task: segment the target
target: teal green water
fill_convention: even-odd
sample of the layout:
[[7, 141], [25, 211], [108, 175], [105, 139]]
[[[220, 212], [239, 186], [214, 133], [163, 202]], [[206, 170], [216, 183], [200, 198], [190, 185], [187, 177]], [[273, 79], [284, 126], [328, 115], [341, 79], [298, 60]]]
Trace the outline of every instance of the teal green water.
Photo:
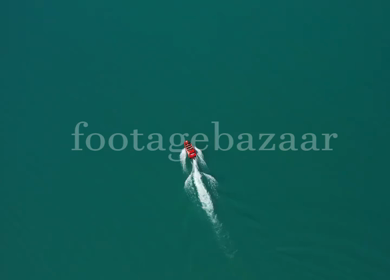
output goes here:
[[[0, 56], [1, 167], [0, 174], [0, 280], [170, 279], [267, 279], [271, 280], [342, 279], [390, 279], [389, 205], [390, 187], [388, 175], [389, 103], [389, 3], [385, 1], [275, 1], [203, 1], [185, 3], [181, 1], [5, 1], [0, 10], [1, 33]], [[229, 236], [235, 255], [229, 259], [221, 248], [210, 222], [201, 207], [187, 196], [183, 188], [185, 179], [179, 163], [168, 160], [169, 151], [135, 151], [130, 147], [121, 152], [114, 152], [107, 147], [97, 153], [85, 149], [85, 137], [94, 131], [107, 137], [118, 132], [128, 134], [137, 129], [146, 135], [157, 132], [164, 136], [164, 147], [169, 148], [168, 137], [173, 133], [206, 133], [213, 142], [213, 121], [219, 121], [221, 130], [235, 136], [246, 131], [255, 135], [262, 133], [336, 133], [340, 136], [332, 144], [333, 152], [240, 152], [235, 149], [225, 152], [208, 149], [204, 152], [211, 173], [219, 182], [219, 199], [214, 199], [215, 212]], [[88, 121], [89, 127], [81, 129], [82, 152], [72, 151], [74, 126], [81, 121]]]

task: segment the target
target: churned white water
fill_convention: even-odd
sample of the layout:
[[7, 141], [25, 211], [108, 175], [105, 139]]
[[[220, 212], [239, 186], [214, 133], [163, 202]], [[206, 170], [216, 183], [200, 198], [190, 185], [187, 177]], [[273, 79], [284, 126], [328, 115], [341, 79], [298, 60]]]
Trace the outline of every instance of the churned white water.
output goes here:
[[[222, 235], [222, 225], [218, 219], [214, 209], [214, 205], [212, 199], [208, 190], [208, 187], [212, 191], [215, 196], [218, 197], [217, 189], [218, 183], [216, 179], [211, 175], [201, 171], [201, 168], [207, 168], [202, 151], [196, 148], [197, 153], [197, 157], [191, 161], [192, 166], [192, 170], [185, 182], [184, 189], [188, 193], [190, 197], [198, 199], [202, 207], [213, 226], [215, 232], [219, 242], [221, 246], [229, 257], [233, 257], [233, 254], [229, 253], [226, 244], [228, 240], [223, 240], [223, 236], [224, 237], [228, 236], [228, 234]], [[187, 158], [187, 154], [185, 149], [183, 149], [180, 156], [181, 163], [184, 172], [187, 172], [186, 163]]]

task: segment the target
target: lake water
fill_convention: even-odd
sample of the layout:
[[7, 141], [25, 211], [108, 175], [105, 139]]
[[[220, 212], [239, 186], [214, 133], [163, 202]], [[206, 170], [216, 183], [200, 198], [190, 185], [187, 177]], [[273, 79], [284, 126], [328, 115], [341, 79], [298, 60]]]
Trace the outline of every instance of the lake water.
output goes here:
[[[163, 279], [172, 280], [251, 279], [284, 280], [329, 279], [333, 280], [390, 279], [389, 205], [390, 187], [388, 175], [389, 103], [389, 19], [384, 15], [390, 4], [383, 1], [279, 1], [266, 3], [261, 1], [142, 2], [77, 0], [73, 1], [7, 1], [0, 14], [5, 31], [2, 35], [0, 73], [1, 150], [0, 193], [0, 279], [9, 280]], [[259, 148], [258, 133], [293, 133], [298, 139], [305, 133], [337, 133], [339, 138], [332, 140], [333, 151], [237, 151], [215, 151], [212, 144], [203, 152], [211, 175], [218, 180], [218, 197], [210, 194], [214, 210], [223, 229], [222, 239], [218, 235], [198, 199], [191, 198], [184, 189], [185, 176], [179, 163], [168, 160], [169, 151], [135, 151], [129, 134], [135, 129], [144, 134], [140, 144], [147, 145], [149, 133], [161, 133], [164, 138], [164, 148], [169, 149], [169, 137], [174, 133], [204, 133], [214, 142], [213, 121], [220, 121], [220, 131], [230, 133], [237, 143], [239, 133], [251, 133]], [[112, 151], [108, 146], [97, 152], [89, 151], [84, 143], [90, 133], [101, 133], [107, 140], [114, 132], [129, 135], [129, 147], [121, 152]], [[74, 128], [79, 121], [88, 121], [88, 128], [81, 127], [80, 145], [83, 151], [74, 151]]]

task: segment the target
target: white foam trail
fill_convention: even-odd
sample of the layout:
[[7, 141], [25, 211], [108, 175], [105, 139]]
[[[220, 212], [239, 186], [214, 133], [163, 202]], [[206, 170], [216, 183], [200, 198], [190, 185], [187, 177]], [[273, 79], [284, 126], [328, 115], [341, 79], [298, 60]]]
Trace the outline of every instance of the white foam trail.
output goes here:
[[[223, 231], [222, 225], [218, 219], [214, 211], [214, 206], [210, 195], [203, 181], [202, 182], [202, 177], [204, 178], [214, 195], [218, 197], [217, 191], [218, 183], [216, 179], [212, 176], [199, 170], [198, 163], [199, 161], [200, 166], [207, 168], [207, 165], [204, 159], [202, 151], [195, 147], [197, 152], [197, 156], [195, 160], [191, 160], [192, 166], [192, 170], [185, 182], [184, 189], [191, 199], [196, 199], [198, 196], [202, 208], [206, 213], [213, 226], [219, 244], [225, 253], [229, 258], [233, 258], [235, 252], [232, 253], [228, 233]], [[184, 148], [181, 153], [180, 158], [183, 169], [183, 171], [187, 171], [186, 167], [186, 163], [187, 155]]]
[[212, 176], [206, 173], [202, 172], [200, 173], [206, 178], [207, 182], [211, 189], [213, 193], [217, 198], [218, 196], [217, 190], [218, 184], [218, 183], [216, 179]]
[[202, 167], [208, 169], [208, 167], [204, 159], [204, 156], [202, 150], [199, 149], [195, 147], [196, 153], [197, 151], [197, 156], [196, 158], [200, 164], [201, 166]]
[[198, 169], [197, 162], [193, 160], [193, 176], [194, 182], [198, 195], [200, 201], [202, 206], [212, 223], [218, 235], [221, 225], [217, 218], [216, 214], [214, 212], [214, 207], [210, 196], [201, 178], [202, 176]]
[[185, 149], [182, 149], [181, 153], [180, 154], [180, 160], [183, 170], [183, 172], [187, 172], [186, 164], [187, 154]]
[[194, 188], [192, 188], [193, 178], [193, 172], [191, 172], [191, 173], [188, 177], [185, 182], [184, 188], [186, 192], [190, 197], [192, 199], [196, 198], [196, 194]]

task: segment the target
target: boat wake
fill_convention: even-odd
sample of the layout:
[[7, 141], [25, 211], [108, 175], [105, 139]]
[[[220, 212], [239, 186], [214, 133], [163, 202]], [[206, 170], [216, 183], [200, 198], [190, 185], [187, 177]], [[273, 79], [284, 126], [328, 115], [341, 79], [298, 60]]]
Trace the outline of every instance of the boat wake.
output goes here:
[[[195, 147], [198, 156], [193, 160], [191, 160], [192, 168], [191, 172], [185, 182], [184, 188], [188, 195], [193, 199], [198, 198], [202, 208], [211, 222], [219, 243], [222, 248], [228, 257], [233, 258], [234, 254], [228, 252], [232, 251], [228, 248], [229, 238], [227, 233], [223, 233], [222, 224], [215, 213], [212, 199], [206, 185], [208, 186], [214, 196], [218, 197], [217, 189], [218, 183], [214, 177], [199, 170], [208, 169], [202, 151]], [[186, 163], [187, 157], [186, 150], [183, 149], [180, 156], [181, 163], [184, 172], [188, 172]]]

